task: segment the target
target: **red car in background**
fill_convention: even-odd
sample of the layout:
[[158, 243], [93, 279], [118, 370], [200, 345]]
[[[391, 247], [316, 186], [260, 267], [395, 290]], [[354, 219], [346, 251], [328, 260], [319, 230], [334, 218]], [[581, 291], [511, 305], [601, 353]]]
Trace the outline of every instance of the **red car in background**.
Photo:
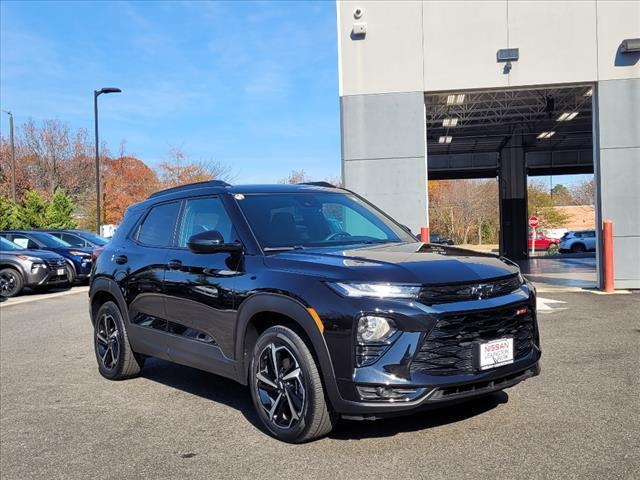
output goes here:
[[[538, 251], [545, 251], [549, 249], [552, 245], [559, 246], [559, 240], [557, 239], [547, 237], [544, 233], [536, 233], [535, 250]], [[533, 237], [530, 231], [528, 241], [528, 250], [531, 251], [533, 242]]]

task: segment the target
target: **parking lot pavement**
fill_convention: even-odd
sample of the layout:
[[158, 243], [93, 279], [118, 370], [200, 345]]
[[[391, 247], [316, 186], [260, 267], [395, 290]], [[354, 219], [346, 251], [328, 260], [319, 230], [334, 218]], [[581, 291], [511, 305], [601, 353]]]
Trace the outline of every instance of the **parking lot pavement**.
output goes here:
[[98, 376], [92, 346], [86, 294], [70, 295], [16, 305], [0, 304], [0, 470], [3, 479], [52, 478], [79, 479], [94, 478], [343, 478], [493, 478], [623, 479], [640, 478], [640, 294], [603, 296], [586, 293], [561, 293], [549, 299], [565, 303], [540, 315], [543, 349], [543, 374], [511, 389], [475, 402], [407, 417], [375, 422], [341, 422], [331, 437], [296, 447], [271, 439], [258, 428], [247, 389], [220, 377], [156, 360], [148, 361], [141, 378], [119, 382], [110, 382]]

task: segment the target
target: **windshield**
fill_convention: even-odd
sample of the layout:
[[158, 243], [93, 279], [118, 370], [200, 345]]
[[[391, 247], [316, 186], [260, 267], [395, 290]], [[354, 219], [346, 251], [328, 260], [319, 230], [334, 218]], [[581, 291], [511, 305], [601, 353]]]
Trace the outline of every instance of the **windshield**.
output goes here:
[[70, 247], [70, 244], [51, 235], [46, 233], [37, 232], [31, 232], [31, 235], [41, 243], [50, 248], [63, 248]]
[[23, 250], [22, 248], [10, 241], [2, 237], [0, 237], [0, 251], [8, 251], [19, 250]]
[[108, 242], [106, 239], [90, 232], [83, 232], [79, 235], [95, 245], [99, 246], [103, 246], [107, 244]]
[[296, 192], [279, 194], [248, 194], [237, 201], [262, 247], [267, 250], [285, 247], [313, 247], [365, 243], [416, 242], [415, 238], [410, 235], [398, 224], [365, 202], [354, 195], [338, 193]]

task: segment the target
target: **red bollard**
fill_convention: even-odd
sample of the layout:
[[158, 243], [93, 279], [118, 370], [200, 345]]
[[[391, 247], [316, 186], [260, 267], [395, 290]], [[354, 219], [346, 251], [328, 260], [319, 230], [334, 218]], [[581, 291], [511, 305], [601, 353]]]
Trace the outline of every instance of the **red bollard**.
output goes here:
[[420, 238], [421, 242], [426, 243], [430, 243], [430, 236], [429, 227], [421, 227]]
[[611, 220], [603, 220], [603, 246], [604, 268], [604, 291], [608, 293], [614, 293], [614, 267], [613, 244], [613, 229]]

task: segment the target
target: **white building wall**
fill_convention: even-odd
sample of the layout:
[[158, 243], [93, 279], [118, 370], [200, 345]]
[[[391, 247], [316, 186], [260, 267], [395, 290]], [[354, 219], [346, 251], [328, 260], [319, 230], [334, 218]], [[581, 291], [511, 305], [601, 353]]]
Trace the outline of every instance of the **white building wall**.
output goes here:
[[[640, 64], [623, 65], [617, 63], [625, 60], [617, 52], [623, 38], [640, 38], [640, 1], [588, 0], [579, 1], [561, 0], [428, 1], [338, 1], [340, 96], [382, 93], [452, 90], [585, 82], [640, 77]], [[503, 71], [503, 65], [496, 61], [497, 49], [520, 48], [520, 58], [507, 75]], [[359, 40], [351, 37], [354, 22], [366, 22], [367, 34]], [[363, 9], [362, 19], [355, 19], [353, 15], [356, 8]]]

